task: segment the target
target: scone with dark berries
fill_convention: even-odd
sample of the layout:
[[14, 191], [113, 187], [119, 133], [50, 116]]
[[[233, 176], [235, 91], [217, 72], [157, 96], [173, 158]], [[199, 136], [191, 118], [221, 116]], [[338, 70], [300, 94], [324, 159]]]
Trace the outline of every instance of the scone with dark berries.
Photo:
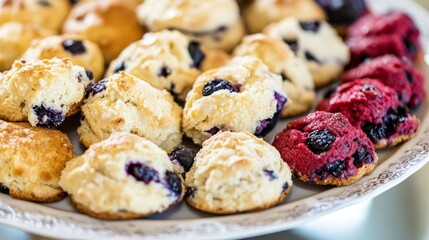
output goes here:
[[322, 185], [333, 185], [340, 186], [352, 184], [364, 176], [370, 174], [377, 164], [378, 158], [371, 142], [365, 134], [359, 129], [352, 126], [344, 115], [340, 113], [314, 112], [303, 118], [294, 121], [288, 124], [286, 129], [279, 133], [275, 138], [273, 145], [280, 153], [283, 159], [290, 167], [293, 173], [302, 181]]
[[419, 127], [419, 121], [416, 117], [411, 115], [406, 107], [399, 100], [396, 92], [391, 88], [376, 80], [370, 79], [360, 79], [342, 85], [326, 100], [319, 105], [318, 110], [326, 111], [335, 113], [339, 112], [345, 115], [349, 120], [352, 125], [363, 130], [374, 144], [376, 148], [383, 148], [387, 146], [393, 146], [412, 138], [416, 133]]
[[235, 57], [227, 66], [216, 69], [209, 70], [198, 77], [192, 89], [187, 96], [182, 121], [184, 131], [188, 137], [192, 138], [195, 144], [199, 144], [218, 132], [223, 131], [243, 132], [245, 131], [253, 133], [259, 137], [265, 136], [273, 129], [287, 100], [286, 95], [282, 89], [281, 76], [270, 72], [268, 67], [264, 64], [258, 58], [250, 56], [245, 57]]
[[51, 128], [61, 125], [65, 118], [77, 112], [84, 98], [87, 88], [92, 82], [92, 73], [80, 66], [73, 65], [71, 61], [67, 59], [52, 58], [52, 59], [29, 61], [23, 60], [15, 62], [10, 70], [3, 73], [0, 77], [0, 119], [11, 121], [29, 121], [32, 126], [39, 126]]
[[81, 108], [82, 112], [81, 124], [78, 128], [79, 139], [86, 147], [106, 139], [112, 134], [116, 132], [129, 132], [144, 137], [153, 142], [168, 152], [180, 144], [182, 139], [181, 124], [180, 125], [182, 110], [180, 106], [174, 102], [173, 97], [167, 91], [154, 88], [144, 81], [123, 71], [100, 81], [91, 87], [89, 91], [88, 96]]
[[228, 214], [253, 211], [265, 209], [273, 206], [282, 201], [288, 194], [292, 187], [291, 171], [288, 165], [282, 160], [278, 151], [262, 139], [256, 137], [250, 133], [220, 132], [203, 143], [202, 149], [198, 153], [190, 170], [186, 175], [185, 183], [188, 188], [187, 201], [191, 206], [202, 211], [218, 214]]
[[62, 172], [59, 184], [71, 197], [72, 204], [81, 212], [97, 218], [106, 219], [133, 219], [163, 212], [180, 202], [184, 196], [185, 188], [181, 176], [173, 172], [173, 166], [166, 152], [161, 149], [155, 144], [146, 139], [130, 133], [116, 133], [105, 140], [93, 145], [82, 155], [69, 161]]
[[60, 200], [67, 195], [60, 187], [58, 183], [61, 173], [67, 162], [74, 157], [71, 143], [65, 134], [57, 130], [34, 127], [27, 123], [10, 123], [0, 120], [0, 186], [1, 192], [10, 194], [14, 198], [31, 201], [40, 202], [50, 202]]

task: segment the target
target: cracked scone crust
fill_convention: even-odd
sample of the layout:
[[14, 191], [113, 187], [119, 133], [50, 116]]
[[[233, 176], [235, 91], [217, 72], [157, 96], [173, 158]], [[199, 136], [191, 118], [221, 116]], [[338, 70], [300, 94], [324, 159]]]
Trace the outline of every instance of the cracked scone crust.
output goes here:
[[139, 40], [143, 35], [143, 29], [138, 22], [135, 10], [128, 4], [123, 1], [111, 0], [105, 0], [103, 1], [92, 1], [79, 3], [75, 5], [65, 22], [63, 28], [64, 33], [80, 35], [84, 38], [97, 43], [101, 50], [105, 59], [106, 63], [108, 63], [117, 57], [121, 51], [133, 42]]
[[270, 72], [267, 66], [262, 63], [262, 61], [254, 57], [235, 57], [227, 66], [207, 71], [198, 77], [187, 97], [183, 115], [183, 129], [187, 136], [191, 137], [196, 144], [200, 144], [207, 139], [219, 131], [227, 131], [240, 132], [247, 131], [253, 133], [258, 136], [264, 136], [274, 127], [287, 99], [285, 94], [282, 89], [280, 76]]
[[187, 94], [200, 73], [202, 68], [211, 68], [223, 65], [229, 60], [227, 54], [219, 50], [211, 50], [201, 49], [199, 44], [195, 42], [190, 42], [184, 35], [177, 31], [171, 31], [166, 30], [155, 33], [149, 33], [145, 34], [142, 40], [133, 43], [123, 50], [117, 59], [111, 62], [106, 74], [107, 77], [120, 71], [124, 71], [133, 75], [147, 82], [152, 86], [159, 89], [165, 89], [180, 100], [185, 100]]
[[32, 40], [54, 34], [54, 32], [43, 28], [37, 25], [29, 23], [13, 22], [8, 22], [1, 25], [0, 28], [0, 71], [9, 70], [16, 59], [17, 61], [30, 45]]
[[112, 133], [119, 132], [130, 132], [146, 138], [153, 142], [168, 152], [181, 143], [182, 135], [180, 122], [181, 121], [182, 108], [174, 102], [173, 98], [168, 92], [154, 88], [144, 81], [124, 72], [121, 72], [106, 79], [100, 81], [92, 87], [89, 97], [84, 103], [82, 107], [83, 116], [78, 131], [80, 141], [87, 147], [108, 138]]
[[66, 116], [70, 116], [78, 111], [79, 107], [85, 96], [87, 86], [93, 81], [89, 78], [93, 75], [82, 67], [73, 65], [70, 60], [54, 58], [54, 59], [37, 60], [29, 62], [23, 60], [15, 62], [10, 70], [0, 75], [0, 118], [9, 121], [29, 121], [32, 126], [57, 127], [62, 124]]
[[33, 41], [22, 57], [22, 59], [30, 60], [39, 59], [48, 59], [56, 57], [63, 58], [69, 58], [73, 64], [84, 67], [93, 72], [95, 80], [100, 80], [104, 71], [104, 59], [101, 51], [97, 44], [78, 36], [57, 35], [39, 39]]
[[70, 194], [73, 205], [80, 211], [93, 217], [105, 219], [126, 219], [137, 218], [165, 211], [175, 205], [182, 200], [185, 189], [182, 178], [173, 171], [173, 166], [166, 152], [150, 141], [146, 139], [133, 134], [123, 132], [114, 134], [107, 139], [91, 146], [84, 154], [68, 162], [62, 173], [59, 184], [66, 192]]
[[277, 150], [263, 140], [248, 133], [221, 132], [204, 142], [203, 147], [198, 153], [195, 159], [193, 166], [187, 174], [185, 182], [188, 189], [187, 202], [192, 206], [200, 210], [212, 213], [221, 214], [227, 214], [252, 211], [263, 209], [273, 206], [282, 201], [287, 195], [292, 187], [291, 172], [289, 167], [281, 158]]
[[62, 25], [64, 20], [67, 16], [70, 10], [71, 6], [69, 0], [45, 0], [41, 1], [27, 0], [6, 0], [4, 1], [0, 1], [0, 25], [6, 22], [15, 21], [26, 23], [33, 23], [47, 29], [53, 30], [58, 32]]
[[27, 123], [10, 123], [0, 120], [0, 182], [2, 186], [2, 191], [7, 191], [14, 198], [39, 202], [48, 202], [60, 200], [66, 195], [58, 184], [61, 172], [65, 166], [66, 162], [74, 157], [72, 150], [72, 146], [66, 135], [57, 130], [51, 130], [42, 128], [32, 127]]
[[161, 30], [168, 29], [178, 30], [185, 34], [189, 39], [201, 42], [205, 46], [230, 51], [240, 40], [244, 33], [244, 28], [240, 16], [238, 5], [235, 0], [207, 0], [203, 1], [197, 0], [147, 0], [138, 6], [138, 14], [140, 22], [150, 31], [156, 32]]
[[254, 0], [244, 11], [244, 17], [246, 25], [248, 29], [251, 33], [255, 33], [259, 32], [266, 26], [272, 23], [277, 22], [285, 18], [290, 17], [294, 17], [300, 20], [325, 20], [325, 15], [323, 9], [316, 4], [314, 0]]
[[256, 34], [245, 37], [242, 42], [234, 51], [234, 56], [255, 56], [268, 66], [270, 71], [282, 76], [282, 87], [288, 97], [288, 101], [281, 114], [282, 117], [287, 117], [297, 115], [307, 111], [311, 108], [316, 97], [313, 79], [304, 62], [296, 57], [289, 47], [280, 40], [260, 34]]
[[346, 45], [333, 28], [326, 21], [300, 21], [295, 18], [287, 18], [279, 22], [268, 25], [264, 30], [265, 34], [271, 37], [279, 39], [285, 42], [295, 52], [297, 56], [305, 62], [313, 76], [316, 87], [321, 87], [329, 84], [338, 79], [344, 68], [349, 62], [350, 58], [350, 54]]

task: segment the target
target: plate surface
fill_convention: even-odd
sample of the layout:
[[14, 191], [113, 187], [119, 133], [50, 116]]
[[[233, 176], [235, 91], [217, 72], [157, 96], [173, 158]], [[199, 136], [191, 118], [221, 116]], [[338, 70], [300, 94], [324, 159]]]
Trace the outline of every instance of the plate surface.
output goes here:
[[[0, 194], [0, 223], [42, 235], [53, 237], [80, 239], [117, 239], [121, 238], [156, 239], [164, 238], [187, 239], [200, 239], [241, 238], [275, 232], [289, 229], [332, 212], [359, 202], [373, 198], [403, 181], [429, 161], [429, 103], [427, 99], [415, 113], [423, 121], [417, 137], [395, 148], [379, 151], [380, 164], [371, 175], [364, 177], [358, 182], [350, 186], [334, 188], [315, 186], [295, 180], [291, 194], [279, 205], [270, 209], [253, 213], [224, 216], [217, 216], [205, 214], [194, 210], [184, 203], [164, 214], [159, 214], [148, 218], [129, 221], [103, 221], [91, 218], [78, 213], [72, 208], [67, 199], [51, 204], [39, 204], [12, 199], [8, 195]], [[425, 49], [429, 50], [429, 14], [415, 3], [408, 0], [370, 0], [371, 9], [383, 12], [396, 9], [408, 12], [415, 20], [422, 32], [422, 42]], [[62, 129], [67, 132], [74, 145], [74, 151], [78, 154], [82, 153], [82, 147], [78, 143], [75, 129], [79, 123], [77, 118], [66, 121], [67, 129]], [[271, 142], [275, 134], [283, 129], [288, 121], [282, 120], [265, 140]], [[425, 64], [422, 68], [426, 77], [425, 87], [429, 93], [429, 67]]]

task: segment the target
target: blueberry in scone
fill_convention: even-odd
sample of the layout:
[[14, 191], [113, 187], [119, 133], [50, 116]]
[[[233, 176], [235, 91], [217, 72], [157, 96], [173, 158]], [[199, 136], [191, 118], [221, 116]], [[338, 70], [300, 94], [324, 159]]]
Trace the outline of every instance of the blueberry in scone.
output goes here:
[[314, 86], [313, 78], [304, 62], [300, 59], [296, 57], [289, 47], [280, 40], [260, 34], [253, 34], [245, 37], [242, 42], [234, 51], [234, 56], [255, 56], [268, 66], [270, 71], [281, 75], [282, 79], [282, 88], [288, 97], [288, 101], [281, 114], [282, 117], [287, 117], [297, 115], [306, 112], [311, 108], [316, 97]]
[[144, 81], [134, 76], [124, 72], [120, 72], [100, 81], [92, 86], [89, 91], [88, 96], [81, 108], [83, 117], [81, 124], [78, 128], [79, 139], [86, 147], [106, 139], [112, 134], [116, 132], [129, 132], [144, 137], [153, 142], [168, 152], [181, 143], [182, 138], [181, 125], [180, 125], [182, 110], [180, 106], [174, 102], [173, 97], [167, 91], [154, 88]]
[[104, 59], [101, 51], [97, 44], [78, 36], [56, 35], [58, 36], [51, 36], [33, 41], [21, 58], [28, 60], [41, 59], [48, 59], [56, 57], [63, 58], [69, 58], [72, 63], [86, 68], [94, 74], [93, 76], [96, 81], [100, 80], [104, 71]]
[[91, 73], [82, 67], [73, 65], [71, 61], [67, 59], [62, 59], [54, 58], [52, 59], [29, 61], [22, 60], [15, 62], [10, 70], [0, 75], [0, 118], [9, 121], [29, 121], [32, 126], [39, 126], [51, 128], [57, 127], [62, 124], [66, 117], [78, 112], [89, 85], [93, 82]]
[[290, 169], [287, 164], [283, 162], [278, 151], [262, 139], [256, 137], [250, 133], [244, 132], [239, 133], [229, 132], [220, 132], [204, 142], [202, 148], [195, 157], [195, 161], [190, 170], [186, 175], [185, 183], [188, 188], [187, 201], [190, 205], [202, 211], [219, 214], [227, 214], [252, 211], [264, 209], [275, 205], [282, 201], [288, 194], [292, 187], [292, 175]]
[[321, 87], [329, 84], [338, 79], [344, 68], [349, 62], [350, 54], [348, 48], [332, 27], [326, 21], [312, 20], [305, 21], [294, 18], [287, 18], [275, 23], [271, 24], [266, 27], [263, 32], [269, 36], [281, 40], [291, 48], [299, 58], [305, 62], [314, 79], [315, 87]]
[[400, 59], [393, 55], [384, 55], [373, 59], [370, 61], [366, 61], [355, 68], [351, 69], [344, 74], [342, 78], [343, 83], [349, 82], [357, 79], [368, 78], [375, 79], [392, 88], [397, 92], [399, 100], [404, 104], [412, 108], [419, 106], [423, 100], [426, 94], [424, 86], [424, 76], [421, 71], [413, 67], [409, 61], [405, 59]]
[[371, 79], [360, 79], [341, 85], [324, 104], [318, 106], [318, 110], [333, 112], [339, 112], [345, 115], [353, 126], [362, 129], [374, 144], [376, 148], [382, 148], [388, 146], [393, 146], [411, 138], [416, 134], [419, 126], [419, 121], [416, 117], [411, 115], [406, 107], [401, 103], [395, 90], [385, 85], [379, 81]]
[[59, 187], [58, 182], [62, 171], [65, 166], [66, 162], [74, 157], [72, 149], [72, 145], [66, 135], [57, 130], [34, 127], [27, 123], [11, 123], [0, 120], [0, 191], [9, 194], [14, 198], [31, 201], [40, 202], [49, 202], [61, 200], [67, 194]]
[[179, 31], [192, 41], [200, 42], [203, 46], [230, 51], [240, 40], [244, 33], [244, 28], [240, 16], [238, 5], [235, 0], [207, 0], [203, 1], [197, 0], [184, 0], [180, 1], [172, 0], [146, 0], [140, 4], [137, 10], [140, 23], [146, 27], [148, 31], [155, 32], [167, 29]]
[[142, 217], [166, 211], [181, 201], [186, 190], [181, 176], [174, 173], [173, 166], [166, 152], [153, 143], [146, 139], [133, 134], [123, 132], [113, 134], [107, 139], [93, 145], [82, 155], [69, 161], [62, 172], [59, 184], [71, 197], [73, 205], [80, 211], [93, 217], [105, 219], [130, 219]]
[[199, 76], [188, 95], [186, 101], [182, 120], [184, 132], [198, 145], [219, 131], [250, 132], [260, 137], [264, 136], [273, 129], [287, 100], [286, 94], [282, 91], [281, 76], [270, 72], [268, 68], [262, 61], [254, 57], [248, 56], [246, 57], [236, 57], [226, 66], [208, 71]]
[[273, 145], [280, 153], [283, 159], [290, 167], [293, 173], [302, 181], [321, 185], [335, 185], [340, 186], [352, 184], [365, 175], [370, 174], [377, 164], [378, 158], [371, 142], [365, 134], [359, 129], [352, 126], [346, 117], [340, 113], [316, 112], [307, 116], [289, 123], [286, 129], [279, 133], [275, 138]]

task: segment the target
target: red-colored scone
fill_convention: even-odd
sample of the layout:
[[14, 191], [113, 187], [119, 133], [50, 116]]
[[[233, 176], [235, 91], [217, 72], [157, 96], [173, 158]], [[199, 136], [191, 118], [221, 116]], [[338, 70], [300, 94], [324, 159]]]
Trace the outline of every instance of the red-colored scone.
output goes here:
[[378, 159], [371, 141], [367, 137], [362, 131], [352, 126], [344, 115], [340, 113], [314, 112], [303, 118], [294, 121], [288, 124], [287, 128], [278, 134], [274, 140], [273, 145], [280, 153], [284, 161], [288, 164], [295, 175], [303, 181], [323, 185], [347, 185], [356, 182], [363, 176], [371, 173], [374, 168], [377, 164]]
[[419, 106], [426, 94], [424, 87], [424, 76], [421, 71], [413, 68], [406, 59], [400, 59], [392, 55], [385, 55], [372, 59], [374, 60], [364, 62], [355, 68], [348, 71], [343, 75], [342, 82], [345, 83], [364, 78], [370, 78], [375, 79], [392, 88], [396, 91], [401, 102], [413, 108]]
[[376, 80], [370, 79], [360, 79], [342, 85], [333, 93], [328, 101], [325, 99], [316, 109], [335, 113], [339, 112], [345, 115], [354, 127], [361, 128], [375, 145], [376, 148], [382, 148], [388, 146], [392, 146], [409, 139], [413, 137], [418, 129], [419, 125], [419, 120], [409, 114], [407, 109], [400, 102], [395, 91]]
[[422, 50], [419, 38], [419, 31], [410, 17], [404, 13], [400, 12], [391, 12], [381, 15], [365, 15], [349, 27], [348, 32], [348, 38], [347, 43], [351, 51], [351, 58], [352, 58], [350, 66], [355, 66], [367, 58], [375, 58], [375, 57], [387, 54], [392, 54], [399, 57], [405, 57], [415, 62], [420, 61]]

